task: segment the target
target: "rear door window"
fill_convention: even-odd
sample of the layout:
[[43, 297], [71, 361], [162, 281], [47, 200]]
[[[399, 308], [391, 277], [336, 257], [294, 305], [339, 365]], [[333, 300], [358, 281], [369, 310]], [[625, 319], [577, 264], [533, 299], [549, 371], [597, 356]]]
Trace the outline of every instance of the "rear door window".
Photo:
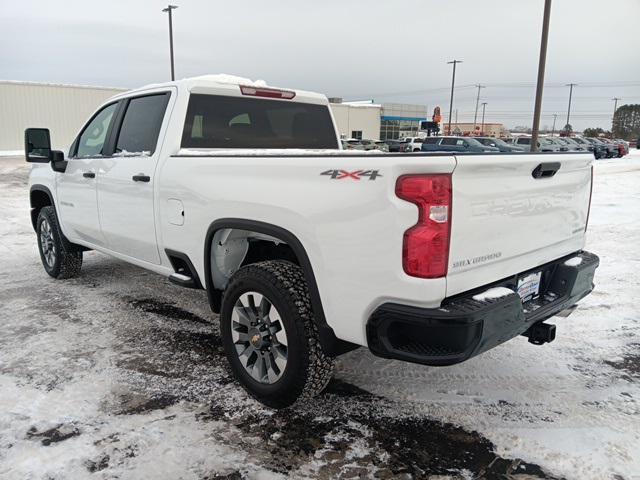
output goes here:
[[337, 149], [338, 145], [333, 123], [327, 106], [287, 101], [200, 94], [191, 94], [189, 102], [181, 143], [182, 148], [293, 148], [316, 149]]
[[456, 145], [458, 141], [456, 138], [444, 138], [441, 143], [441, 145]]
[[115, 153], [137, 153], [151, 155], [154, 153], [169, 97], [168, 93], [149, 95], [130, 99], [120, 129], [116, 143]]

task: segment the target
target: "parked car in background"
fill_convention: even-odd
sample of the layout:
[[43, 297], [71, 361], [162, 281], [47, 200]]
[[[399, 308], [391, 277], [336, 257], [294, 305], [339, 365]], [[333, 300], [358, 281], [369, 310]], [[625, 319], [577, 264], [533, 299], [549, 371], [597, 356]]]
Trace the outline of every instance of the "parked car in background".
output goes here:
[[468, 137], [445, 136], [443, 137], [426, 137], [422, 144], [422, 151], [467, 152], [483, 153], [484, 152], [491, 152], [495, 153], [500, 151], [497, 147], [493, 147], [484, 145], [474, 138]]
[[557, 137], [556, 140], [565, 146], [566, 146], [569, 152], [587, 152], [589, 151], [586, 146], [580, 144], [569, 137]]
[[497, 138], [491, 137], [474, 137], [477, 141], [486, 146], [498, 148], [500, 152], [512, 153], [521, 152], [525, 152], [524, 148], [508, 143], [503, 140]]
[[410, 145], [406, 143], [401, 142], [400, 140], [394, 139], [388, 139], [383, 141], [388, 146], [388, 151], [393, 153], [409, 151]]
[[544, 136], [546, 137], [542, 137], [542, 140], [543, 144], [546, 143], [555, 145], [557, 147], [557, 151], [563, 152], [567, 152], [570, 151], [569, 145], [568, 145], [564, 142], [560, 140], [560, 137], [550, 136]]
[[[553, 142], [544, 137], [539, 137], [537, 144], [538, 151], [543, 153], [550, 152], [555, 152], [560, 151], [559, 146]], [[531, 150], [531, 136], [520, 136], [513, 139], [513, 144], [522, 148], [527, 152]]]
[[563, 137], [569, 139], [577, 144], [586, 150], [593, 153], [594, 149], [594, 145], [590, 142], [581, 137]]
[[375, 150], [388, 151], [387, 145], [383, 142], [379, 140], [362, 139], [360, 142], [363, 147], [365, 151]]
[[586, 138], [596, 144], [600, 145], [605, 148], [603, 148], [603, 153], [604, 151], [603, 157], [608, 158], [612, 158], [618, 155], [617, 147], [611, 143], [608, 142], [601, 138], [588, 137]]
[[412, 152], [417, 152], [421, 151], [422, 143], [425, 138], [419, 137], [403, 137], [400, 141], [408, 145], [405, 151]]
[[343, 149], [344, 150], [365, 150], [365, 148], [361, 141], [357, 139], [342, 139], [341, 141]]
[[613, 139], [619, 144], [620, 150], [620, 156], [624, 156], [628, 154], [629, 154], [630, 148], [630, 143], [622, 139]]
[[583, 140], [588, 142], [592, 145], [593, 149], [594, 157], [597, 159], [606, 158], [608, 153], [606, 145], [594, 138], [588, 137], [584, 137]]

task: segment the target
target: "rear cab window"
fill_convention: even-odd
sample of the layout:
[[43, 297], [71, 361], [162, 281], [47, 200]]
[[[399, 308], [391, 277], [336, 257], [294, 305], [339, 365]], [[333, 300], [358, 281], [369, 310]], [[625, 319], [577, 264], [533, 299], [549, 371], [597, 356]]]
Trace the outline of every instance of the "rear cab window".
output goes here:
[[262, 149], [338, 149], [338, 141], [328, 106], [281, 100], [273, 100], [191, 93], [181, 141], [181, 148]]

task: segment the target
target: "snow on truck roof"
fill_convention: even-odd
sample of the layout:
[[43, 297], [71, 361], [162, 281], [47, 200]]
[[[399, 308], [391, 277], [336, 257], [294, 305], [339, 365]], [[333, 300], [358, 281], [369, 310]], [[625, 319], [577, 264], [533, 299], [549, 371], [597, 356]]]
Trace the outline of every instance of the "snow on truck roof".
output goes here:
[[199, 91], [211, 89], [213, 91], [217, 90], [221, 93], [225, 91], [229, 93], [233, 91], [232, 87], [254, 87], [259, 88], [281, 90], [295, 93], [294, 101], [304, 101], [312, 103], [329, 103], [324, 94], [296, 89], [269, 85], [263, 80], [252, 80], [248, 78], [226, 74], [209, 74], [200, 76], [186, 78], [174, 81], [147, 85], [127, 92], [127, 96], [133, 92], [135, 92], [170, 86], [175, 86], [180, 89], [184, 89], [190, 92], [195, 91]]

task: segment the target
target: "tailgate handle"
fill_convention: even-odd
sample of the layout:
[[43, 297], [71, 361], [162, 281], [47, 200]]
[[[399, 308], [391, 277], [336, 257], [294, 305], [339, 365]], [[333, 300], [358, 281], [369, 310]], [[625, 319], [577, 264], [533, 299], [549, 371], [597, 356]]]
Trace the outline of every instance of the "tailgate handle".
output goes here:
[[542, 163], [537, 166], [532, 172], [532, 177], [536, 179], [553, 177], [560, 168], [561, 166], [561, 162], [550, 162], [546, 163]]

